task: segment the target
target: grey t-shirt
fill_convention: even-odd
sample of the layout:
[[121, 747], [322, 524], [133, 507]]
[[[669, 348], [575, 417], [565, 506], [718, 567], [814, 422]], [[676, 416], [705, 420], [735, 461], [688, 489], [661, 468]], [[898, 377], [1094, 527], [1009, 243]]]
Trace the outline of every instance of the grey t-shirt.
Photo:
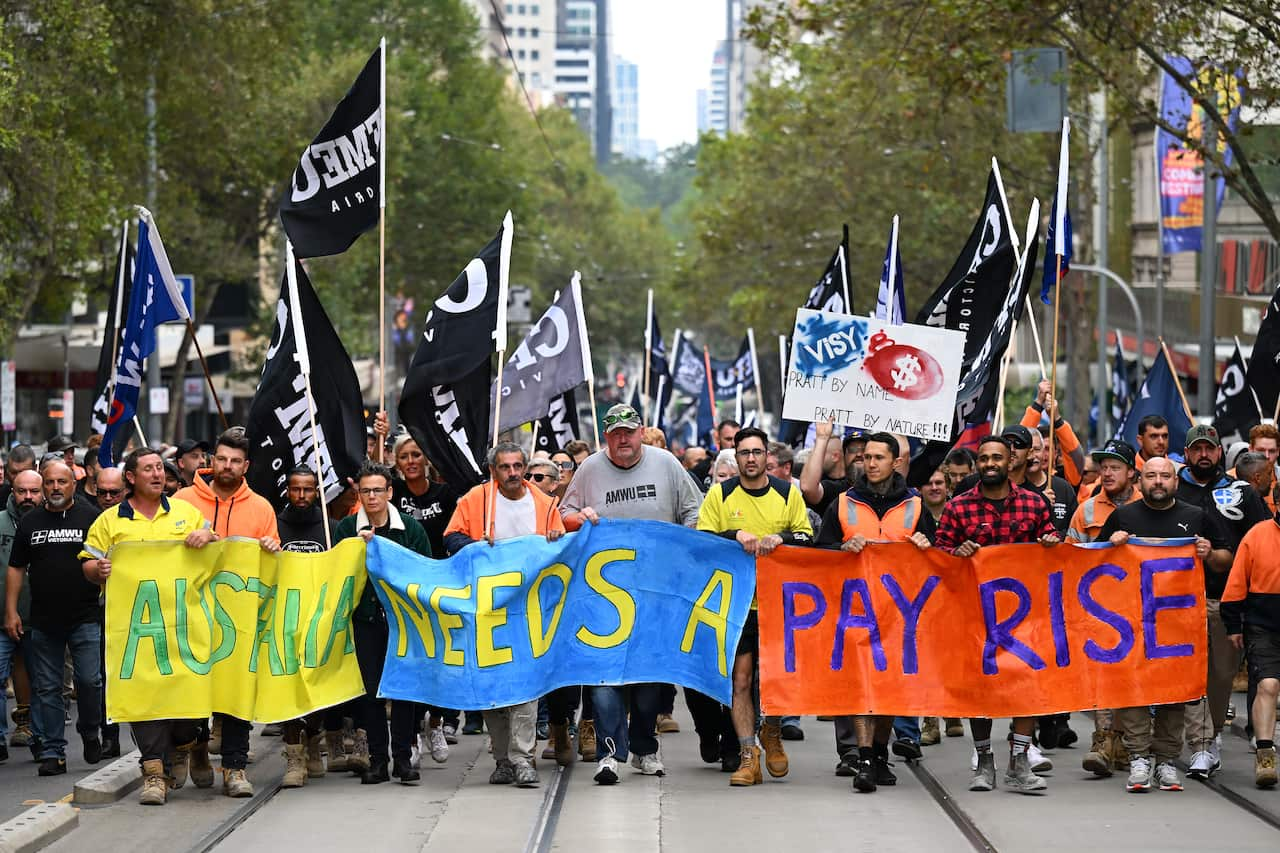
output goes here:
[[664, 449], [646, 446], [642, 452], [641, 460], [630, 468], [621, 468], [612, 463], [605, 452], [594, 453], [584, 461], [575, 474], [561, 503], [562, 514], [566, 516], [590, 506], [603, 518], [657, 520], [692, 527], [696, 525], [701, 498], [696, 487], [676, 457]]

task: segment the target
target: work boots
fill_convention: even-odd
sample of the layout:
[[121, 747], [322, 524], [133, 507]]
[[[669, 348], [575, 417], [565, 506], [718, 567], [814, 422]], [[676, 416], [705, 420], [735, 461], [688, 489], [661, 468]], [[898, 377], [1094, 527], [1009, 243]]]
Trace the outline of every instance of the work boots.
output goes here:
[[347, 755], [343, 739], [343, 734], [341, 730], [326, 731], [324, 736], [327, 750], [327, 772], [341, 772], [349, 769]]
[[742, 746], [740, 753], [740, 763], [738, 769], [730, 775], [730, 786], [749, 786], [761, 784], [763, 780], [760, 762], [760, 748], [755, 746]]
[[1100, 731], [1094, 730], [1092, 737], [1092, 742], [1090, 750], [1085, 756], [1082, 762], [1083, 768], [1099, 777], [1110, 777], [1114, 771], [1114, 746], [1116, 739], [1115, 733], [1110, 731]]
[[222, 738], [222, 719], [219, 715], [214, 715], [210, 727], [210, 735], [207, 748], [210, 754], [221, 754]]
[[573, 745], [569, 736], [567, 724], [554, 724], [550, 726], [551, 742], [556, 763], [560, 766], [570, 766], [575, 760]]
[[180, 745], [174, 748], [171, 764], [171, 773], [168, 780], [169, 788], [179, 789], [184, 786], [188, 778], [189, 772], [190, 750], [195, 745], [194, 741], [190, 743]]
[[786, 776], [789, 770], [789, 762], [781, 738], [781, 729], [778, 723], [765, 722], [761, 729], [760, 740], [765, 756], [765, 766], [772, 777], [777, 778]]
[[581, 720], [578, 729], [578, 751], [582, 761], [595, 761], [597, 754], [597, 741], [593, 720]]
[[168, 783], [164, 772], [163, 761], [159, 759], [142, 761], [143, 781], [139, 796], [139, 803], [143, 805], [164, 805], [166, 801]]
[[928, 746], [937, 745], [941, 740], [941, 732], [937, 717], [925, 717], [922, 723], [920, 743], [921, 746]]
[[323, 735], [318, 734], [307, 737], [306, 748], [306, 769], [308, 778], [322, 778], [326, 772], [325, 766], [322, 756], [322, 745]]
[[371, 764], [366, 729], [360, 728], [355, 730], [354, 749], [347, 755], [347, 769], [355, 773], [363, 774], [369, 771]]
[[234, 798], [244, 798], [253, 796], [254, 790], [243, 769], [231, 769], [223, 767], [221, 770], [223, 779], [223, 795]]
[[286, 769], [280, 785], [285, 788], [299, 788], [305, 786], [307, 779], [306, 756], [304, 744], [284, 744], [284, 752], [286, 763]]
[[211, 788], [214, 783], [214, 770], [209, 757], [208, 744], [196, 742], [191, 748], [189, 754], [189, 771], [191, 780], [197, 788]]

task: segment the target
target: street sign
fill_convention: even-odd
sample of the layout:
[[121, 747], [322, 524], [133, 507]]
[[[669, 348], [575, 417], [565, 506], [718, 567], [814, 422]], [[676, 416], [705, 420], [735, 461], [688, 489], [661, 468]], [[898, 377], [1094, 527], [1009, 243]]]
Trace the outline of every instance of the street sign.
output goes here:
[[184, 406], [187, 411], [194, 411], [203, 406], [206, 400], [205, 387], [205, 382], [202, 376], [184, 377], [183, 393], [184, 401]]
[[531, 307], [531, 288], [524, 286], [510, 286], [508, 293], [507, 319], [509, 324], [528, 324], [532, 322]]
[[182, 290], [183, 298], [190, 316], [194, 318], [194, 276], [189, 274], [176, 274], [175, 277]]
[[169, 389], [164, 386], [159, 387], [153, 387], [148, 389], [149, 410], [151, 414], [167, 414], [170, 408]]

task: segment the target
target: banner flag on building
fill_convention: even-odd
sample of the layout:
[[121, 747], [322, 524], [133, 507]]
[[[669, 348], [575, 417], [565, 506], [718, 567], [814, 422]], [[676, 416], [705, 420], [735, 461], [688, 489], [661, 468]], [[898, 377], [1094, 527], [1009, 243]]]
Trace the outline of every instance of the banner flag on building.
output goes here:
[[343, 253], [363, 233], [375, 227], [379, 219], [380, 167], [383, 146], [382, 85], [382, 51], [380, 47], [371, 56], [353, 85], [314, 140], [304, 151], [280, 202], [279, 211], [282, 225], [294, 247], [296, 256], [302, 258]]
[[113, 444], [122, 426], [130, 423], [136, 414], [146, 360], [156, 352], [156, 326], [169, 321], [190, 319], [188, 309], [150, 212], [144, 208], [139, 208], [138, 237], [132, 289], [130, 294], [128, 314], [120, 336], [120, 347], [114, 378], [114, 397], [99, 454], [100, 464], [104, 467], [114, 467]]
[[409, 367], [398, 408], [399, 416], [431, 462], [441, 471], [446, 482], [460, 493], [481, 481], [491, 419], [491, 359], [497, 339], [500, 295], [505, 294], [513, 232], [512, 216], [508, 211], [499, 231], [434, 303], [427, 314], [422, 337]]
[[[276, 307], [276, 315], [261, 377], [249, 411], [246, 430], [250, 441], [248, 480], [251, 488], [271, 501], [279, 512], [287, 503], [287, 474], [295, 465], [304, 464], [315, 470], [316, 453], [312, 435], [289, 289], [283, 282]], [[295, 265], [301, 322], [308, 352], [322, 354], [310, 362], [321, 470], [317, 474], [326, 502], [336, 499], [347, 486], [347, 479], [356, 475], [366, 453], [362, 393], [353, 365], [301, 263]]]

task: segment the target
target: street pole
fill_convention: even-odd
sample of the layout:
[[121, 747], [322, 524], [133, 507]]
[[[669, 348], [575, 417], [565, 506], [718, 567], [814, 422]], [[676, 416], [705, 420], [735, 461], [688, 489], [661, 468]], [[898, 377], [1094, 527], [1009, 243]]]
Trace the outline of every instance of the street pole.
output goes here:
[[[1093, 224], [1096, 265], [1108, 268], [1109, 239], [1109, 171], [1106, 91], [1100, 91], [1090, 97], [1095, 127], [1095, 141], [1097, 148], [1094, 159], [1095, 191], [1094, 220]], [[1098, 438], [1103, 441], [1110, 437], [1109, 410], [1105, 394], [1108, 388], [1107, 375], [1108, 287], [1106, 276], [1098, 275], [1098, 408]]]
[[1217, 256], [1216, 247], [1216, 184], [1208, 153], [1216, 149], [1217, 135], [1216, 129], [1205, 115], [1203, 121], [1203, 143], [1205, 151], [1202, 161], [1203, 181], [1203, 223], [1201, 239], [1201, 271], [1199, 365], [1197, 397], [1197, 413], [1202, 419], [1211, 415], [1214, 410], [1215, 388], [1215, 313]]
[[[156, 207], [158, 166], [157, 160], [155, 83], [154, 73], [152, 73], [147, 91], [145, 104], [147, 159], [146, 186], [147, 209], [154, 212]], [[162, 387], [160, 349], [157, 341], [156, 349], [147, 360], [146, 370], [148, 391]], [[153, 411], [148, 397], [147, 408], [148, 413], [147, 426], [147, 433], [156, 442], [162, 441], [164, 434], [164, 418], [162, 413]]]

